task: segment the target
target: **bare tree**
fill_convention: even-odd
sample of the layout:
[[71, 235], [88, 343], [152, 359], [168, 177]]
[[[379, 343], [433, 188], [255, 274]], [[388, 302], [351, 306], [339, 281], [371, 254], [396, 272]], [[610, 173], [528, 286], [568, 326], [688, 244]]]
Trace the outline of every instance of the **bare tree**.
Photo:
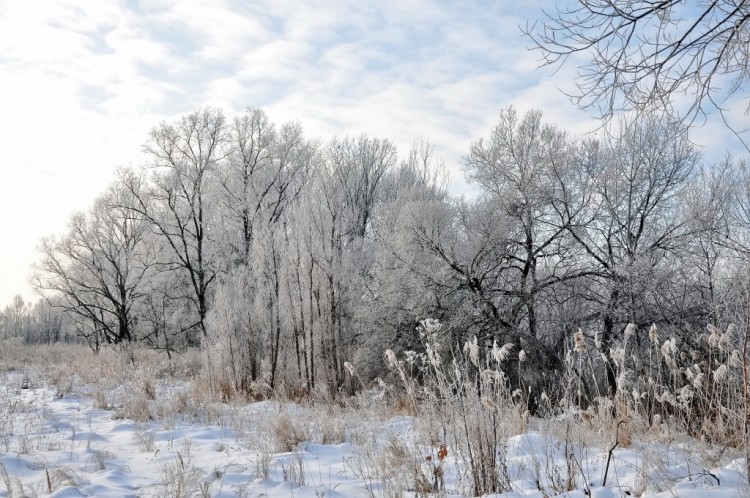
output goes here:
[[221, 200], [222, 211], [227, 221], [226, 229], [230, 235], [229, 243], [237, 261], [246, 263], [250, 254], [251, 246], [258, 223], [271, 224], [277, 223], [289, 205], [294, 202], [306, 184], [315, 164], [317, 145], [304, 137], [301, 126], [295, 123], [287, 123], [277, 130], [260, 108], [250, 108], [242, 115], [235, 118], [229, 126], [228, 139], [229, 155], [220, 170]]
[[386, 173], [396, 165], [396, 148], [389, 140], [372, 138], [363, 135], [356, 139], [347, 137], [341, 140], [335, 139], [329, 144], [326, 154], [329, 163], [332, 183], [329, 187], [335, 189], [336, 194], [345, 207], [346, 226], [344, 229], [349, 240], [364, 237], [367, 233], [381, 192], [380, 183]]
[[132, 211], [125, 206], [132, 205], [133, 199], [129, 191], [115, 184], [105, 195], [98, 199], [93, 208], [87, 214], [75, 214], [71, 220], [68, 233], [60, 239], [48, 238], [41, 243], [42, 259], [35, 269], [34, 283], [38, 291], [47, 298], [51, 306], [59, 307], [90, 322], [90, 326], [81, 329], [84, 335], [94, 334], [97, 347], [101, 338], [109, 344], [135, 340], [134, 321], [134, 306], [142, 296], [142, 283], [150, 267], [151, 254], [142, 242], [148, 228], [142, 221], [132, 216]]
[[680, 255], [683, 262], [681, 270], [692, 275], [684, 279], [691, 283], [698, 295], [695, 307], [703, 310], [705, 321], [724, 328], [732, 322], [732, 314], [727, 308], [729, 293], [725, 284], [729, 275], [727, 269], [739, 267], [737, 259], [742, 259], [740, 249], [742, 244], [740, 235], [743, 231], [740, 225], [736, 224], [737, 218], [733, 215], [742, 205], [742, 199], [736, 197], [737, 189], [743, 184], [737, 179], [734, 161], [728, 156], [722, 161], [701, 169], [686, 191], [683, 199], [690, 238], [686, 240]]
[[212, 333], [206, 346], [209, 352], [209, 366], [213, 378], [230, 381], [235, 390], [247, 393], [251, 391], [254, 383], [261, 378], [261, 363], [264, 350], [260, 341], [261, 335], [259, 329], [260, 321], [252, 302], [255, 291], [253, 287], [253, 276], [246, 265], [231, 274], [227, 274], [217, 286], [215, 302], [207, 316], [207, 323]]
[[743, 91], [750, 75], [750, 3], [743, 0], [717, 0], [702, 2], [692, 2], [685, 0], [577, 0], [572, 7], [555, 7], [555, 12], [544, 12], [545, 20], [526, 27], [525, 32], [532, 40], [533, 47], [542, 53], [544, 63], [550, 65], [583, 59], [583, 64], [579, 68], [578, 91], [571, 97], [581, 108], [596, 108], [601, 116], [608, 117], [618, 110], [642, 110], [653, 106], [672, 107], [679, 94], [684, 94], [688, 102], [684, 117], [691, 121], [710, 107], [720, 108], [732, 94]]
[[564, 132], [542, 121], [541, 111], [530, 111], [520, 118], [512, 107], [501, 111], [499, 122], [487, 139], [480, 139], [473, 144], [466, 160], [467, 178], [479, 185], [483, 197], [462, 214], [461, 228], [466, 238], [464, 256], [449, 264], [464, 281], [464, 286], [485, 309], [485, 320], [480, 337], [486, 340], [510, 340], [531, 352], [541, 354], [539, 358], [547, 367], [559, 365], [558, 357], [550, 350], [564, 334], [559, 325], [549, 322], [550, 314], [541, 314], [541, 307], [551, 299], [555, 289], [565, 283], [593, 275], [597, 270], [582, 263], [568, 239], [565, 225], [558, 222], [558, 206], [566, 197], [567, 178], [575, 166], [577, 150]]
[[744, 158], [736, 160], [729, 157], [722, 166], [729, 178], [728, 185], [722, 193], [726, 194], [730, 201], [728, 205], [725, 219], [727, 224], [722, 243], [745, 257], [750, 254], [750, 161]]
[[443, 297], [443, 289], [437, 290], [430, 285], [434, 282], [434, 271], [440, 272], [441, 265], [426, 263], [429, 258], [414, 241], [413, 225], [424, 215], [431, 214], [431, 220], [439, 224], [444, 205], [449, 203], [444, 164], [428, 142], [416, 141], [406, 157], [396, 168], [389, 168], [381, 180], [379, 199], [368, 242], [369, 248], [357, 257], [367, 256], [353, 267], [362, 270], [357, 272], [360, 277], [352, 288], [352, 297], [347, 300], [351, 309], [348, 327], [353, 350], [347, 359], [356, 366], [358, 376], [365, 381], [382, 375], [384, 366], [382, 351], [391, 348], [397, 350], [415, 350], [421, 347], [416, 329], [421, 318], [428, 317], [443, 318], [438, 296]]
[[232, 248], [240, 261], [247, 262], [253, 237], [253, 229], [257, 214], [264, 206], [264, 200], [270, 189], [269, 184], [274, 175], [270, 172], [274, 161], [274, 142], [276, 137], [275, 128], [261, 109], [248, 109], [245, 114], [234, 119], [229, 130], [230, 151], [226, 165], [221, 170], [220, 180], [224, 193], [221, 200], [222, 206], [230, 221], [229, 231], [233, 230], [235, 224], [239, 226], [240, 246]]

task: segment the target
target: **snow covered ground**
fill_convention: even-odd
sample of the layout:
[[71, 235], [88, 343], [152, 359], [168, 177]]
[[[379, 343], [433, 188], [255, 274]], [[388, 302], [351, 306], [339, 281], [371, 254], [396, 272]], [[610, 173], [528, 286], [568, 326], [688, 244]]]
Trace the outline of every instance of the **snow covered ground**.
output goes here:
[[[139, 423], [125, 417], [123, 407], [96, 408], [103, 403], [93, 388], [64, 393], [41, 382], [27, 381], [20, 373], [0, 373], [0, 496], [109, 497], [215, 496], [314, 497], [418, 496], [418, 480], [433, 481], [438, 448], [423, 443], [428, 438], [420, 437], [420, 421], [411, 417], [370, 409], [358, 412], [333, 406], [302, 406], [274, 401], [245, 404], [217, 404], [200, 409], [174, 409], [185, 397], [191, 386], [176, 381], [155, 383], [154, 399], [148, 401], [153, 418]], [[744, 461], [732, 452], [679, 440], [648, 444], [635, 438], [631, 447], [614, 449], [606, 486], [602, 487], [608, 450], [550, 434], [550, 422], [532, 420], [526, 433], [510, 437], [501, 455], [506, 461], [509, 490], [498, 497], [548, 496], [593, 497], [647, 496], [697, 498], [750, 496], [743, 472]], [[432, 495], [463, 496], [471, 490], [466, 467], [450, 448], [440, 466], [445, 479], [444, 491]], [[116, 387], [104, 394], [110, 399], [128, 400]], [[560, 428], [569, 422], [556, 422]]]

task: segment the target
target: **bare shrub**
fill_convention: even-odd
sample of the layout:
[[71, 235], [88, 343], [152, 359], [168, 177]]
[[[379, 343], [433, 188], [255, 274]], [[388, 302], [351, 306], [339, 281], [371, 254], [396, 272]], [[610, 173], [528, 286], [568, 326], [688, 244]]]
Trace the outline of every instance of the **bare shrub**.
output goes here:
[[0, 460], [0, 476], [6, 489], [8, 496], [13, 496], [13, 492], [12, 481], [8, 472], [3, 462]]
[[187, 465], [183, 458], [178, 457], [159, 465], [160, 482], [159, 485], [162, 496], [168, 496], [178, 498], [186, 498], [192, 496], [201, 491], [202, 477], [202, 472], [200, 469]]
[[268, 478], [272, 461], [272, 457], [271, 453], [267, 448], [263, 448], [256, 456], [256, 470], [255, 475], [257, 478], [264, 479]]
[[131, 384], [127, 384], [124, 388], [123, 392], [119, 401], [119, 406], [116, 415], [120, 418], [127, 418], [137, 422], [145, 422], [152, 419], [150, 404], [145, 391], [136, 387]]
[[326, 416], [319, 419], [319, 431], [313, 440], [321, 444], [339, 444], [346, 441], [346, 422], [343, 418], [331, 415], [332, 416]]
[[89, 464], [93, 471], [99, 471], [107, 469], [107, 462], [114, 459], [115, 455], [111, 451], [104, 449], [91, 449], [89, 456]]
[[156, 399], [156, 392], [155, 388], [151, 379], [147, 377], [142, 379], [142, 385], [143, 393], [146, 399], [152, 401]]

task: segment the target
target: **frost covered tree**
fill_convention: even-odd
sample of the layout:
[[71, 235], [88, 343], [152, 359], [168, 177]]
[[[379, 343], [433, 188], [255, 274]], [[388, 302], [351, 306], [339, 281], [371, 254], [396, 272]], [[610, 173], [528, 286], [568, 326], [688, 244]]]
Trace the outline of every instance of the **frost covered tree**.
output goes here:
[[451, 222], [442, 216], [450, 202], [447, 190], [446, 171], [443, 163], [436, 155], [433, 146], [425, 142], [415, 142], [405, 159], [396, 167], [389, 170], [383, 181], [383, 199], [373, 230], [374, 235], [372, 261], [367, 278], [361, 281], [360, 296], [355, 302], [353, 318], [355, 323], [356, 347], [351, 360], [361, 378], [370, 379], [383, 375], [383, 353], [386, 349], [407, 350], [419, 349], [419, 337], [416, 330], [421, 316], [442, 317], [448, 310], [443, 288], [435, 288], [442, 266], [434, 261], [427, 261], [426, 254], [417, 242], [416, 230], [427, 230], [446, 228]]
[[[39, 283], [58, 294], [49, 301], [69, 308], [65, 328], [90, 338], [94, 347], [132, 338], [169, 353], [199, 343], [205, 346], [212, 382], [240, 393], [279, 387], [336, 394], [354, 387], [344, 363], [349, 362], [365, 384], [383, 374], [383, 350], [417, 350], [423, 346], [416, 326], [426, 317], [441, 319], [439, 342], [447, 359], [457, 346], [472, 340], [481, 355], [510, 342], [505, 372], [513, 385], [542, 383], [538, 373], [561, 367], [575, 331], [605, 352], [622, 343], [626, 324], [635, 323], [640, 331], [656, 321], [661, 330], [695, 330], [711, 321], [743, 320], [746, 298], [743, 282], [750, 237], [747, 166], [731, 159], [696, 174], [699, 157], [679, 124], [665, 117], [641, 114], [637, 120], [612, 123], [597, 136], [576, 139], [543, 120], [539, 110], [521, 114], [510, 108], [503, 110], [495, 127], [467, 151], [464, 168], [478, 195], [470, 199], [449, 195], [433, 147], [418, 142], [400, 162], [391, 141], [366, 136], [335, 138], [323, 146], [305, 136], [297, 123], [275, 127], [262, 110], [252, 108], [230, 120], [217, 110], [205, 108], [154, 128], [146, 147], [149, 164], [141, 170], [122, 170], [114, 198], [73, 220], [69, 234], [46, 242]], [[119, 271], [109, 260], [129, 265], [127, 301], [114, 300]], [[54, 338], [58, 333], [51, 314], [47, 329], [34, 337]], [[137, 229], [137, 243], [117, 231]], [[600, 362], [594, 366], [603, 377], [606, 368]], [[629, 345], [637, 351], [637, 334]], [[10, 323], [3, 313], [3, 331]]]
[[317, 332], [318, 356], [320, 360], [312, 374], [323, 378], [332, 392], [342, 386], [344, 379], [344, 362], [351, 357], [355, 340], [352, 322], [353, 310], [361, 293], [361, 285], [369, 277], [372, 258], [372, 225], [383, 195], [381, 183], [386, 174], [396, 163], [396, 148], [390, 141], [362, 136], [355, 138], [333, 139], [324, 150], [324, 162], [317, 174], [307, 202], [310, 229], [307, 249], [311, 251], [312, 271], [309, 281], [313, 312], [313, 330]]
[[681, 292], [686, 297], [693, 315], [699, 321], [710, 323], [723, 328], [730, 323], [740, 323], [732, 319], [727, 305], [734, 300], [731, 286], [727, 286], [729, 268], [737, 268], [741, 262], [729, 239], [730, 233], [738, 234], [736, 227], [731, 228], [731, 211], [734, 204], [732, 191], [737, 187], [731, 157], [712, 165], [704, 165], [697, 173], [684, 192], [682, 199], [684, 206], [686, 229], [689, 236], [684, 238], [677, 256], [681, 263], [677, 270], [684, 274], [682, 281], [684, 285], [675, 287], [674, 292]]
[[707, 318], [718, 326], [725, 326], [730, 323], [741, 324], [747, 320], [746, 308], [747, 294], [746, 284], [748, 272], [747, 257], [750, 252], [750, 168], [746, 159], [727, 156], [716, 164], [706, 166], [686, 197], [686, 203], [693, 235], [690, 242], [694, 262], [690, 267], [699, 272], [696, 279], [703, 298], [699, 306], [706, 311]]
[[35, 343], [50, 344], [60, 342], [64, 340], [64, 327], [63, 312], [60, 307], [52, 306], [46, 299], [39, 299], [30, 309], [30, 325], [25, 337], [26, 342], [31, 343]]
[[[571, 148], [565, 133], [550, 125], [542, 122], [542, 112], [532, 111], [520, 117], [512, 107], [501, 111], [498, 125], [493, 129], [489, 138], [475, 141], [466, 160], [467, 178], [478, 185], [490, 209], [503, 219], [507, 233], [502, 235], [503, 255], [494, 255], [491, 259], [504, 261], [501, 273], [503, 279], [490, 289], [483, 289], [485, 278], [481, 275], [466, 275], [477, 293], [498, 293], [512, 299], [518, 297], [506, 313], [507, 327], [517, 328], [522, 319], [530, 336], [537, 337], [538, 329], [537, 302], [547, 288], [562, 281], [580, 276], [578, 271], [566, 272], [570, 259], [566, 245], [561, 243], [565, 228], [555, 223], [554, 204], [564, 194], [557, 179], [566, 173], [572, 162]], [[551, 260], [554, 264], [544, 267]]]
[[[599, 143], [597, 147], [582, 164], [583, 172], [560, 211], [567, 232], [598, 274], [590, 283], [585, 297], [592, 314], [598, 321], [602, 351], [609, 351], [614, 341], [620, 339], [626, 324], [633, 323], [646, 328], [653, 322], [666, 321], [675, 323], [680, 320], [681, 308], [667, 301], [663, 286], [674, 288], [674, 264], [677, 253], [687, 234], [681, 196], [688, 186], [699, 159], [698, 151], [688, 139], [683, 126], [658, 114], [630, 121], [624, 120]], [[614, 386], [614, 371], [609, 370], [610, 387]]]
[[286, 123], [278, 131], [261, 109], [251, 108], [240, 116], [234, 118], [228, 126], [228, 154], [219, 171], [220, 187], [220, 203], [227, 222], [224, 228], [231, 237], [229, 243], [236, 259], [244, 263], [248, 260], [257, 224], [276, 224], [287, 209], [301, 193], [316, 163], [317, 145], [305, 138], [301, 126], [295, 123]]
[[262, 378], [262, 363], [264, 350], [261, 340], [260, 321], [252, 302], [255, 292], [252, 275], [246, 265], [226, 276], [217, 286], [215, 302], [207, 316], [207, 325], [211, 332], [210, 337], [205, 345], [208, 353], [209, 378], [215, 381], [230, 381], [233, 389], [239, 392], [250, 393]]
[[466, 160], [467, 178], [478, 186], [480, 197], [472, 202], [456, 201], [445, 215], [451, 222], [432, 223], [432, 228], [416, 228], [419, 246], [442, 262], [445, 271], [442, 283], [461, 296], [464, 333], [476, 334], [484, 344], [512, 342], [518, 351], [522, 348], [534, 353], [547, 366], [559, 365], [559, 357], [553, 350], [556, 338], [550, 336], [556, 329], [539, 310], [542, 305], [562, 283], [587, 276], [591, 271], [573, 258], [570, 244], [566, 243], [566, 232], [557, 219], [557, 203], [565, 194], [559, 181], [574, 164], [574, 150], [565, 134], [554, 126], [544, 123], [540, 112], [534, 110], [520, 117], [512, 107], [501, 112], [499, 121], [488, 138], [475, 141]]
[[[212, 194], [217, 169], [226, 156], [227, 128], [225, 116], [220, 109], [205, 108], [178, 118], [174, 123], [162, 123], [153, 129], [144, 148], [150, 160], [147, 178], [133, 174], [123, 177], [123, 183], [137, 200], [130, 208], [134, 215], [148, 221], [165, 243], [166, 249], [159, 252], [159, 263], [162, 269], [175, 271], [189, 290], [185, 297], [190, 301], [195, 321], [187, 332], [189, 342], [196, 343], [207, 334], [205, 320], [210, 304], [210, 292], [218, 271], [216, 235], [210, 227], [216, 212], [216, 202]], [[199, 337], [191, 332], [197, 329]]]
[[[287, 123], [277, 130], [260, 109], [249, 109], [245, 114], [235, 119], [230, 127], [228, 142], [228, 154], [219, 171], [220, 186], [217, 190], [224, 244], [223, 259], [228, 272], [221, 284], [221, 302], [217, 302], [211, 329], [220, 336], [213, 342], [219, 348], [218, 341], [231, 351], [230, 357], [236, 362], [232, 368], [235, 387], [246, 391], [265, 375], [271, 388], [291, 369], [286, 367], [291, 332], [289, 324], [289, 285], [286, 279], [291, 218], [289, 212], [294, 212], [301, 196], [309, 186], [314, 171], [319, 167], [320, 157], [316, 143], [306, 138], [299, 124]], [[232, 330], [227, 328], [227, 303], [241, 303], [252, 316], [248, 323], [236, 325]], [[244, 275], [240, 286], [235, 275]], [[217, 312], [224, 318], [217, 321]], [[261, 371], [265, 362], [268, 371]]]
[[5, 307], [4, 313], [0, 313], [3, 335], [5, 338], [14, 337], [23, 337], [29, 330], [29, 324], [31, 312], [31, 305], [26, 302], [21, 295], [15, 295], [12, 299], [10, 304]]

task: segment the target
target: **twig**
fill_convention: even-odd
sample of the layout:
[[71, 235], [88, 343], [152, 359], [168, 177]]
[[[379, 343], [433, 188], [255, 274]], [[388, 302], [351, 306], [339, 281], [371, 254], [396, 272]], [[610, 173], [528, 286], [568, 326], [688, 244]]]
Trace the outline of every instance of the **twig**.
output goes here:
[[616, 436], [614, 445], [609, 449], [607, 461], [605, 468], [605, 471], [602, 484], [603, 488], [606, 485], [610, 463], [612, 458], [613, 452], [619, 444], [619, 428], [621, 424], [625, 423], [625, 420], [620, 420], [616, 427]]

